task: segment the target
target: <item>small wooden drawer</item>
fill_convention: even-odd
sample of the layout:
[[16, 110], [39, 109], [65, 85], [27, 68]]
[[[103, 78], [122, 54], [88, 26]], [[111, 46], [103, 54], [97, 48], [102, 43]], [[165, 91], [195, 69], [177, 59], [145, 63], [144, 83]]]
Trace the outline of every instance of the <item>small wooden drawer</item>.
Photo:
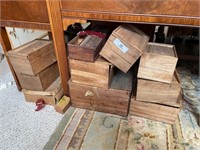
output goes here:
[[175, 71], [171, 84], [159, 82], [149, 80], [139, 79], [138, 80], [137, 87], [137, 91], [136, 100], [139, 101], [155, 103], [163, 104], [176, 107], [180, 107], [180, 101], [178, 101], [178, 99], [181, 89], [181, 85], [178, 76], [178, 75]]
[[112, 79], [113, 69], [113, 65], [101, 57], [100, 57], [94, 62], [88, 62], [71, 59], [69, 59], [70, 68], [71, 78], [72, 82], [81, 84], [94, 86], [99, 87], [108, 88]]
[[33, 41], [28, 43], [22, 46], [7, 52], [7, 54], [12, 65], [15, 71], [15, 72], [30, 75], [36, 75], [40, 72], [45, 69], [52, 64], [56, 62], [56, 58], [54, 50], [53, 42], [48, 40], [35, 40]]
[[22, 89], [38, 91], [44, 91], [58, 78], [59, 74], [59, 72], [57, 62], [56, 62], [36, 75], [29, 75], [21, 73], [16, 73], [19, 81], [22, 88]]
[[78, 35], [67, 44], [68, 46], [69, 58], [72, 59], [80, 60], [84, 61], [93, 62], [96, 60], [99, 55], [99, 51], [100, 51], [102, 47], [105, 42], [105, 39], [94, 35], [88, 35], [82, 38], [82, 37]]
[[122, 71], [126, 73], [136, 61], [142, 54], [149, 40], [149, 37], [146, 35], [141, 31], [132, 25], [127, 24], [125, 25], [119, 26], [118, 28], [113, 31], [106, 43], [102, 49], [100, 53], [100, 55], [107, 59], [109, 61]]
[[167, 83], [171, 83], [177, 62], [178, 60], [176, 52], [175, 47], [174, 45], [164, 44], [152, 43], [148, 43], [148, 44], [142, 56], [141, 56], [138, 73], [138, 78], [147, 79], [155, 81], [163, 82]]

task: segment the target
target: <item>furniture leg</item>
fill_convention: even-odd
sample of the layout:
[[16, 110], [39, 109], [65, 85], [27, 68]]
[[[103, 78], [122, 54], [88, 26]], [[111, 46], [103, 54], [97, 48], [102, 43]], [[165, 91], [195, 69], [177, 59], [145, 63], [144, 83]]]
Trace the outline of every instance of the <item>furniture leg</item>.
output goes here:
[[[11, 46], [7, 33], [5, 27], [1, 27], [0, 41], [2, 45], [4, 53], [5, 53], [12, 49]], [[16, 83], [18, 90], [21, 91], [21, 87], [15, 72], [12, 66], [8, 57], [7, 55], [6, 58], [11, 71]]]

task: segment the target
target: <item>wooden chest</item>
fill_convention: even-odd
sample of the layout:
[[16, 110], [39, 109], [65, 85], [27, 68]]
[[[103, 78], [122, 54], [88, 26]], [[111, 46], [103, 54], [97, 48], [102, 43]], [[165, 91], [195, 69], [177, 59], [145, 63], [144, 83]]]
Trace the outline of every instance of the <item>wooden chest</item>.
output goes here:
[[16, 73], [19, 81], [22, 88], [22, 89], [38, 91], [43, 91], [47, 89], [58, 77], [59, 76], [59, 72], [57, 63], [55, 63], [53, 64], [36, 75], [29, 75], [21, 73]]
[[99, 51], [100, 51], [102, 47], [105, 42], [105, 38], [101, 38], [97, 36], [93, 35], [88, 35], [82, 38], [82, 37], [78, 35], [67, 44], [68, 46], [69, 58], [71, 59], [75, 59], [85, 61], [94, 62], [97, 58], [99, 55]]
[[176, 53], [176, 51], [174, 45], [164, 44], [152, 43], [148, 43], [148, 44], [142, 56], [141, 56], [138, 73], [138, 78], [147, 79], [161, 82], [170, 83], [171, 83], [172, 79], [175, 69], [178, 59]]
[[127, 77], [124, 77], [124, 73], [120, 72], [122, 73], [120, 73], [114, 77], [112, 84], [111, 82], [111, 86], [108, 90], [107, 88], [102, 88], [91, 86], [80, 84], [75, 83], [70, 81], [69, 83], [70, 93], [71, 102], [72, 106], [82, 108], [94, 110], [104, 112], [115, 114], [119, 115], [126, 116], [128, 112], [129, 102], [132, 85], [132, 80], [133, 76], [131, 72], [125, 75]]
[[112, 79], [113, 67], [113, 65], [101, 57], [100, 57], [94, 62], [86, 62], [77, 60], [69, 59], [70, 69], [71, 77], [71, 81], [75, 83], [78, 83], [86, 85], [90, 85], [99, 87], [108, 88]]
[[137, 91], [136, 100], [139, 101], [149, 102], [163, 104], [178, 107], [180, 107], [180, 102], [177, 101], [181, 89], [181, 85], [178, 76], [178, 75], [175, 71], [171, 84], [159, 82], [149, 80], [139, 79], [138, 80], [137, 87]]
[[52, 64], [56, 62], [56, 55], [55, 57], [53, 42], [48, 40], [35, 40], [33, 41], [28, 43], [22, 46], [12, 50], [7, 53], [8, 56], [15, 71], [15, 72], [30, 75], [35, 75], [37, 74]]
[[149, 37], [146, 35], [141, 31], [135, 27], [131, 25], [126, 24], [126, 25], [119, 26], [118, 28], [113, 31], [106, 43], [102, 49], [100, 53], [100, 55], [107, 59], [109, 61], [117, 67], [122, 71], [126, 73], [136, 61], [142, 54], [144, 49], [145, 48], [147, 43], [148, 43]]
[[61, 98], [63, 95], [64, 94], [63, 89], [61, 85], [61, 83], [60, 78], [58, 78], [44, 91], [35, 91], [23, 89], [22, 91], [24, 94], [24, 96], [27, 102], [35, 102], [39, 99], [43, 99], [45, 103], [45, 104], [52, 105], [54, 106]]

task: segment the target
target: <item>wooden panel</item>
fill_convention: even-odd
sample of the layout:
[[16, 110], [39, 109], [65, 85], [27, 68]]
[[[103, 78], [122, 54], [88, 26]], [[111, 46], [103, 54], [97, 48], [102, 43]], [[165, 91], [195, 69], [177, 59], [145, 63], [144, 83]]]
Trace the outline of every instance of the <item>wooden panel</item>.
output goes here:
[[141, 55], [149, 39], [149, 37], [147, 36], [141, 31], [135, 27], [131, 25], [126, 24], [118, 27], [118, 28], [113, 31], [111, 35], [102, 49], [100, 53], [100, 55], [104, 57], [117, 67], [122, 71], [126, 73]]
[[33, 29], [46, 30], [50, 30], [50, 24], [48, 23], [44, 23], [30, 22], [18, 21], [14, 21], [0, 20], [1, 22], [0, 26], [5, 27], [11, 27], [24, 28]]
[[199, 1], [197, 0], [192, 0], [194, 1], [188, 0], [166, 0], [162, 1], [158, 0], [150, 0], [146, 1], [136, 0], [100, 0], [96, 1], [92, 0], [93, 1], [83, 0], [74, 1], [72, 0], [61, 0], [62, 9], [64, 10], [71, 11], [92, 12], [102, 12], [107, 13], [105, 12], [112, 13], [117, 13], [138, 14], [143, 14], [160, 15], [164, 15], [185, 16], [198, 17], [199, 15]]
[[161, 82], [170, 83], [171, 83], [172, 79], [178, 59], [177, 59], [175, 47], [172, 45], [162, 44], [152, 43], [148, 43], [147, 49], [145, 51], [141, 57], [139, 67], [138, 74], [138, 78], [147, 79]]
[[[5, 53], [11, 50], [12, 49], [11, 46], [7, 33], [5, 27], [1, 27], [0, 34], [1, 32], [0, 37], [0, 41], [3, 48], [4, 53]], [[13, 76], [15, 80], [17, 87], [19, 91], [21, 90], [21, 86], [19, 82], [15, 72], [7, 55], [6, 57], [7, 61], [10, 68]]]
[[141, 15], [135, 14], [131, 15], [123, 14], [118, 14], [100, 13], [82, 12], [74, 12], [62, 11], [62, 15], [63, 17], [81, 19], [97, 20], [106, 21], [118, 22], [137, 23], [148, 23], [165, 25], [169, 25], [186, 26], [190, 26], [199, 27], [200, 25], [200, 19], [198, 18], [185, 18], [169, 16], [159, 16]]
[[108, 0], [110, 1], [105, 0], [93, 1], [81, 0], [77, 1], [67, 0], [69, 1], [61, 0], [62, 10], [62, 15], [66, 17], [70, 17], [87, 19], [94, 20], [106, 20], [128, 22], [144, 22], [164, 24], [173, 24], [199, 26], [200, 24], [199, 14], [200, 8], [199, 1], [197, 0], [189, 1], [191, 0], [163, 0], [165, 1], [155, 0], [142, 1], [140, 0]]
[[54, 63], [54, 64], [50, 66], [35, 76], [28, 75], [20, 73], [17, 73], [17, 76], [19, 80], [21, 87], [24, 89], [36, 91], [43, 91], [45, 90], [57, 79], [59, 75], [57, 63]]
[[54, 44], [55, 51], [57, 59], [59, 70], [60, 75], [64, 92], [64, 94], [69, 95], [69, 89], [67, 83], [69, 79], [69, 70], [67, 58], [68, 56], [66, 50], [64, 36], [62, 22], [60, 6], [60, 2], [58, 1], [46, 0], [47, 7], [51, 28]]
[[49, 23], [47, 8], [45, 0], [36, 0], [32, 1], [19, 0], [15, 1], [1, 1], [1, 20], [10, 21], [22, 21], [27, 22], [44, 23]]
[[163, 122], [165, 123], [174, 124], [179, 112], [179, 110], [180, 109], [167, 106], [156, 104], [141, 102], [137, 101], [136, 102], [134, 98], [132, 98], [131, 101], [129, 114], [154, 120]]

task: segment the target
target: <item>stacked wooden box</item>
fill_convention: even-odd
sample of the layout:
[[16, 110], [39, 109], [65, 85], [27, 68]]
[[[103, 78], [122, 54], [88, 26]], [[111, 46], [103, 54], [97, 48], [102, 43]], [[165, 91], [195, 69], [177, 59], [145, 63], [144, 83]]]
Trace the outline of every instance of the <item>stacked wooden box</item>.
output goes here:
[[[73, 40], [68, 44], [71, 79], [69, 82], [70, 94], [71, 102], [72, 106], [82, 108], [90, 109], [98, 111], [106, 112], [120, 115], [125, 116], [128, 114], [128, 110], [130, 94], [132, 86], [131, 87], [132, 73], [130, 72], [126, 73], [126, 74], [119, 71], [115, 72], [114, 66], [103, 58], [99, 56], [99, 50], [103, 46], [101, 42], [87, 42], [88, 36], [84, 38], [76, 44], [76, 47], [72, 46]], [[94, 35], [90, 35], [89, 37], [94, 36], [93, 39], [97, 39], [94, 41], [104, 41], [99, 37]], [[127, 76], [128, 80], [124, 80], [124, 76]], [[78, 57], [79, 53], [81, 54], [81, 57]], [[74, 38], [78, 40], [78, 37]], [[83, 50], [83, 44], [85, 48]], [[70, 55], [71, 52], [74, 55]]]
[[140, 60], [138, 74], [136, 98], [134, 96], [131, 100], [130, 109], [130, 114], [140, 116], [151, 119], [167, 123], [173, 124], [178, 114], [180, 106], [181, 92], [181, 87], [179, 79], [175, 69], [177, 61], [177, 57], [175, 48], [173, 45], [163, 44], [152, 43], [148, 43]]
[[[52, 97], [53, 97], [59, 93], [60, 96], [62, 92], [59, 79], [57, 79], [59, 76], [58, 66], [54, 52], [54, 49], [53, 42], [48, 40], [34, 40], [22, 46], [12, 50], [7, 53], [8, 56], [16, 74], [20, 84], [24, 92], [26, 100], [29, 101], [36, 101], [39, 97], [43, 98], [47, 104], [51, 104], [54, 105], [55, 103], [55, 97], [53, 102]], [[52, 96], [52, 91], [56, 92]], [[46, 98], [51, 96], [50, 100], [49, 98]], [[45, 94], [47, 97], [44, 98]]]
[[[97, 43], [87, 41], [87, 37], [81, 41], [77, 36], [73, 41], [68, 44], [69, 53], [73, 53], [73, 55], [68, 54], [70, 58], [69, 60], [71, 76], [71, 79], [69, 83], [72, 106], [90, 109], [122, 115], [127, 115], [128, 109], [131, 114], [168, 123], [174, 123], [180, 108], [180, 82], [175, 69], [177, 61], [176, 51], [174, 46], [165, 44], [148, 43], [149, 37], [137, 28], [129, 24], [124, 24], [115, 29], [110, 36], [100, 52], [101, 57], [94, 61], [97, 56], [96, 50], [99, 46], [100, 42], [95, 42]], [[129, 108], [129, 95], [131, 92], [131, 87], [134, 80], [134, 76], [137, 81], [137, 87], [136, 98], [131, 98], [130, 109]], [[133, 67], [135, 63], [140, 57], [140, 61], [138, 75], [134, 71]], [[83, 45], [86, 45], [94, 50], [83, 49]], [[76, 43], [76, 47], [72, 47], [72, 43]], [[97, 36], [95, 41], [101, 41]], [[118, 74], [114, 71], [118, 67]], [[90, 60], [85, 58], [89, 56], [90, 56]], [[75, 55], [79, 53], [81, 57]], [[118, 88], [114, 89], [114, 84]]]

